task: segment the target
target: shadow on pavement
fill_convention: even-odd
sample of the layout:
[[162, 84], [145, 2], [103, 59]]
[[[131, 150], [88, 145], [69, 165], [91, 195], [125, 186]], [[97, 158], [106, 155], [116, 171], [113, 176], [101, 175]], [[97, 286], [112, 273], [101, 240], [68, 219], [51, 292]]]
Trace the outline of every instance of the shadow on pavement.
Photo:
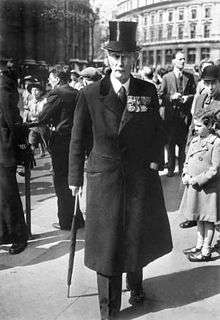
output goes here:
[[[54, 193], [54, 188], [52, 182], [45, 182], [39, 181], [41, 182], [31, 182], [30, 186], [31, 188], [31, 194], [32, 196], [37, 195], [41, 195]], [[18, 183], [20, 194], [20, 196], [24, 196], [25, 194], [25, 187], [24, 183]]]
[[51, 166], [51, 162], [49, 161], [50, 162], [46, 162], [42, 165], [40, 166], [37, 165], [36, 167], [34, 167], [33, 171], [37, 171], [50, 170]]
[[[37, 264], [48, 261], [56, 259], [65, 255], [69, 253], [70, 241], [70, 232], [58, 230], [39, 234], [40, 235], [34, 235], [32, 239], [28, 242], [28, 246], [23, 252], [18, 255], [9, 255], [7, 251], [0, 254], [0, 271], [6, 269], [13, 268], [17, 266], [25, 266]], [[84, 249], [84, 229], [80, 229], [77, 234], [77, 238], [75, 252]], [[2, 244], [1, 249], [8, 250], [8, 246]]]
[[161, 175], [163, 176], [160, 176], [163, 189], [164, 197], [167, 211], [169, 212], [173, 212], [177, 210], [179, 208], [183, 193], [184, 189], [184, 186], [182, 185], [181, 178], [177, 175], [176, 175], [173, 177], [168, 177], [165, 175]]
[[134, 319], [142, 316], [145, 314], [151, 313], [170, 308], [175, 308], [193, 303], [211, 297], [220, 293], [220, 266], [203, 266], [200, 267], [171, 274], [156, 277], [144, 280], [144, 287], [147, 299], [143, 306], [136, 308], [130, 307], [121, 311], [117, 319]]

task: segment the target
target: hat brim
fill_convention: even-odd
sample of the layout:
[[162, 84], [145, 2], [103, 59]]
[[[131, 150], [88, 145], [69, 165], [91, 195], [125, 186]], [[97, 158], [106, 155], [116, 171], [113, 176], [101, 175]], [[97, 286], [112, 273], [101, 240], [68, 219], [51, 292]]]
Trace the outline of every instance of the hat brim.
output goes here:
[[106, 51], [119, 52], [135, 52], [140, 51], [141, 48], [140, 47], [136, 45], [136, 43], [131, 44], [129, 41], [129, 43], [113, 41], [110, 41], [110, 42], [105, 45], [107, 46], [104, 46], [104, 49], [108, 50]]
[[202, 80], [209, 81], [218, 80], [218, 78], [216, 78], [218, 77], [208, 76], [203, 78], [202, 76]]

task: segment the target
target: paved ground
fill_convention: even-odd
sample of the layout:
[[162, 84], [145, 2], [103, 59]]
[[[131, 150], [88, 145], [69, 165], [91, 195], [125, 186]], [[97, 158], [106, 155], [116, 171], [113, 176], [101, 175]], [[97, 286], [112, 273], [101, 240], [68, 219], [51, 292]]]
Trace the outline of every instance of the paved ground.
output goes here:
[[[79, 230], [77, 237], [77, 242], [74, 275], [71, 290], [71, 298], [67, 299], [67, 288], [66, 283], [69, 246], [69, 232], [56, 231], [50, 226], [56, 219], [56, 199], [53, 193], [52, 178], [48, 171], [50, 164], [49, 158], [38, 160], [38, 166], [32, 174], [32, 226], [33, 238], [24, 252], [15, 256], [8, 255], [7, 250], [8, 246], [0, 246], [0, 320], [99, 320], [98, 300], [95, 273], [83, 266], [84, 243], [84, 230]], [[168, 178], [161, 176], [173, 236], [174, 246], [172, 253], [152, 263], [144, 269], [144, 286], [147, 298], [143, 307], [136, 309], [130, 307], [128, 303], [129, 293], [124, 291], [122, 295], [122, 309], [119, 319], [174, 320], [206, 320], [211, 319], [216, 320], [220, 318], [220, 272], [219, 255], [216, 251], [213, 256], [213, 261], [206, 263], [190, 263], [182, 253], [182, 249], [194, 244], [196, 236], [194, 228], [186, 230], [179, 229], [178, 225], [183, 219], [177, 212], [182, 190], [178, 177]], [[23, 196], [23, 179], [19, 178], [21, 192]], [[84, 211], [84, 200], [81, 204]]]

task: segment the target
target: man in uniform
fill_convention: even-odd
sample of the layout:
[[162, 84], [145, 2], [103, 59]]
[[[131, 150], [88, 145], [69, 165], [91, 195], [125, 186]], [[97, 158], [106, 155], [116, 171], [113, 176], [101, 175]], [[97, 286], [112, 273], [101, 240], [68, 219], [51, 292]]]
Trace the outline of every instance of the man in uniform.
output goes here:
[[131, 291], [129, 302], [133, 305], [142, 304], [145, 297], [142, 282], [142, 268], [157, 258], [169, 253], [172, 248], [170, 229], [165, 207], [159, 175], [157, 171], [162, 139], [160, 123], [158, 99], [155, 86], [148, 82], [134, 78], [130, 74], [132, 66], [136, 61], [139, 49], [136, 44], [136, 22], [110, 21], [110, 40], [106, 48], [109, 65], [112, 71], [102, 79], [97, 82], [82, 89], [79, 96], [75, 112], [70, 147], [69, 185], [75, 196], [83, 184], [83, 170], [87, 143], [92, 135], [93, 145], [87, 161], [87, 198], [86, 202], [87, 210], [85, 246], [85, 265], [98, 273], [97, 277], [101, 319], [113, 319], [120, 310], [121, 300], [122, 273], [126, 272], [128, 285]]
[[[70, 230], [73, 216], [75, 199], [72, 195], [71, 191], [68, 186], [68, 169], [69, 147], [74, 111], [76, 102], [77, 91], [68, 85], [69, 75], [62, 71], [60, 72], [54, 69], [52, 69], [49, 75], [49, 81], [53, 89], [48, 95], [47, 102], [42, 111], [38, 116], [39, 124], [47, 124], [52, 126], [52, 133], [49, 144], [50, 151], [52, 160], [54, 185], [57, 198], [58, 214], [59, 223], [55, 223], [52, 225], [56, 228], [64, 230]], [[84, 222], [82, 214], [78, 209], [77, 220], [77, 227], [84, 227]]]
[[174, 69], [163, 77], [160, 93], [164, 107], [165, 105], [165, 119], [168, 139], [167, 143], [168, 157], [168, 177], [172, 177], [174, 175], [175, 165], [175, 149], [176, 145], [179, 147], [178, 162], [180, 176], [181, 175], [185, 158], [185, 149], [188, 131], [191, 121], [191, 108], [195, 91], [195, 82], [192, 74], [184, 71], [185, 58], [183, 53], [181, 51], [177, 51], [173, 58], [173, 63]]

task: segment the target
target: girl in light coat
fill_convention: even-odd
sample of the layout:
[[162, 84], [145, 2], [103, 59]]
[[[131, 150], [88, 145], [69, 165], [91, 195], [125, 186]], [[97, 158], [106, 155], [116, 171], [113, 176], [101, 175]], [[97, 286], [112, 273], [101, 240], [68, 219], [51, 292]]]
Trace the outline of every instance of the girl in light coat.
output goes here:
[[195, 129], [197, 136], [192, 139], [186, 158], [183, 171], [182, 181], [185, 186], [185, 189], [179, 211], [189, 220], [197, 221], [197, 242], [194, 247], [184, 250], [184, 252], [192, 262], [199, 261], [209, 261], [211, 258], [211, 245], [214, 235], [215, 225], [219, 225], [220, 221], [220, 139], [213, 128], [214, 127], [215, 119], [214, 112], [208, 112], [200, 109], [194, 116]]

